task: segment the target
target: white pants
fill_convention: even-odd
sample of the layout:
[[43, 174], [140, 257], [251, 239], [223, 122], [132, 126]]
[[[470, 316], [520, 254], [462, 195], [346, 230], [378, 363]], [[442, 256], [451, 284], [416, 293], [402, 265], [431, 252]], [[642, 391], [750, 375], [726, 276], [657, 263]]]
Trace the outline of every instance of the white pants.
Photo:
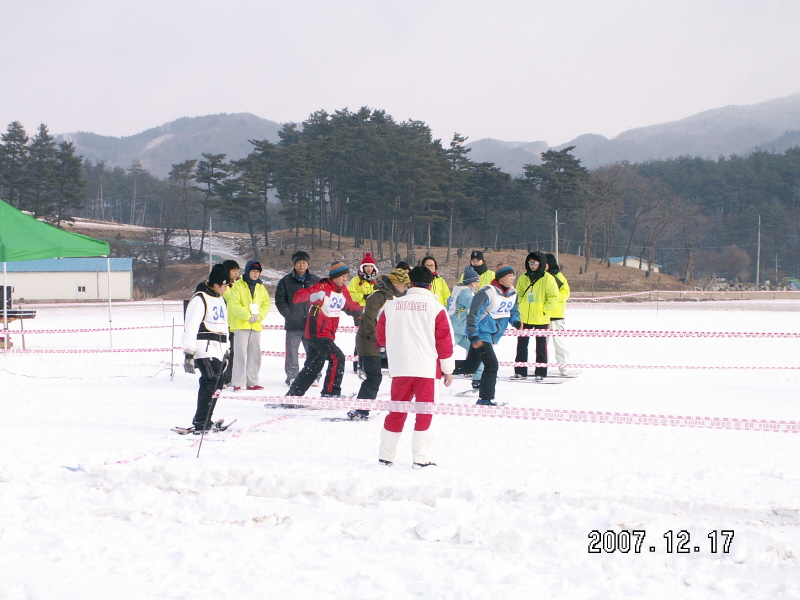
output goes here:
[[261, 364], [261, 353], [260, 338], [261, 332], [250, 329], [240, 329], [235, 331], [234, 342], [234, 355], [232, 379], [232, 385], [236, 387], [254, 386], [259, 384], [259, 375]]
[[[569, 360], [569, 352], [565, 337], [559, 336], [551, 336], [554, 348], [555, 362], [561, 365], [568, 364]], [[563, 319], [550, 320], [549, 329], [552, 330], [565, 330], [565, 320]], [[559, 368], [562, 372], [566, 370], [566, 367], [560, 366]]]

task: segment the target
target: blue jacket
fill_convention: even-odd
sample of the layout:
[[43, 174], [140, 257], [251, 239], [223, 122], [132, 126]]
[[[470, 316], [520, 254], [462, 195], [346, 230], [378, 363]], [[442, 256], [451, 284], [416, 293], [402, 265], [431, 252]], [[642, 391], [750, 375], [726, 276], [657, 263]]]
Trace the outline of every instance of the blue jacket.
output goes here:
[[468, 315], [474, 295], [472, 290], [462, 284], [457, 284], [448, 300], [448, 313], [456, 336], [462, 336], [466, 335], [466, 324]]
[[[490, 284], [480, 289], [473, 298], [467, 318], [467, 331], [469, 340], [473, 343], [479, 340], [495, 344], [499, 342], [509, 323], [515, 326], [520, 322], [520, 317], [516, 295], [516, 291], [512, 286], [504, 292], [496, 280]], [[513, 304], [509, 312], [509, 316], [497, 319], [493, 318], [489, 312], [492, 302], [498, 295], [509, 299]]]

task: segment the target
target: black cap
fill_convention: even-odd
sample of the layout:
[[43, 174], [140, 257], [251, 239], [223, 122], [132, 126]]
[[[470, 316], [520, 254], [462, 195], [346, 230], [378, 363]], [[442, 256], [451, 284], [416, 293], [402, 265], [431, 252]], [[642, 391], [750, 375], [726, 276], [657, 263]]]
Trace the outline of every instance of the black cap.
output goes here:
[[226, 285], [230, 283], [229, 276], [230, 278], [229, 271], [223, 264], [214, 264], [209, 274], [208, 281], [209, 285]]
[[310, 262], [310, 257], [307, 252], [302, 250], [298, 250], [292, 254], [291, 259], [293, 264], [298, 263], [296, 262], [303, 261]]
[[470, 256], [470, 260], [475, 259], [484, 260], [484, 256], [482, 251], [478, 250], [473, 250]]

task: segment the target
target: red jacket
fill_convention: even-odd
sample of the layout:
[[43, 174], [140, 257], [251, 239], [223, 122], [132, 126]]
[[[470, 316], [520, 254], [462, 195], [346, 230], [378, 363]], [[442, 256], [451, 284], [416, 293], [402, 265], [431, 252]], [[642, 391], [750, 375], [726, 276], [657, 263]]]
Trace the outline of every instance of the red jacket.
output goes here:
[[329, 278], [322, 278], [320, 282], [308, 288], [298, 290], [293, 297], [293, 303], [310, 302], [311, 296], [320, 291], [324, 292], [325, 296], [312, 302], [306, 321], [304, 338], [311, 340], [325, 338], [335, 340], [335, 335], [338, 328], [339, 316], [342, 311], [355, 317], [360, 317], [362, 307], [357, 302], [353, 301], [347, 288], [335, 286]]

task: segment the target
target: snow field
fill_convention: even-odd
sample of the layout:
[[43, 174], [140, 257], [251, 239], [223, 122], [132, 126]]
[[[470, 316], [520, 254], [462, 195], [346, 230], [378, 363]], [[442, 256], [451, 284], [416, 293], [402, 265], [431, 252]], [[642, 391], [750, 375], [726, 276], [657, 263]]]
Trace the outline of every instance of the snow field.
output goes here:
[[[194, 411], [197, 377], [183, 373], [181, 352], [174, 352], [175, 379], [169, 380], [170, 353], [14, 354], [0, 357], [0, 386], [5, 422], [0, 480], [0, 599], [38, 598], [154, 598], [532, 598], [800, 598], [800, 473], [797, 455], [800, 434], [442, 416], [433, 417], [435, 469], [410, 470], [410, 422], [406, 426], [396, 465], [390, 469], [376, 464], [381, 418], [364, 423], [324, 423], [321, 416], [341, 416], [341, 411], [267, 409], [244, 394], [225, 393], [214, 416], [238, 421], [229, 432], [206, 437], [197, 459], [198, 437], [171, 434], [168, 427], [188, 424]], [[499, 381], [498, 398], [517, 406], [682, 415], [798, 420], [798, 371], [722, 371], [585, 369], [579, 378], [551, 386]], [[664, 365], [796, 365], [800, 339], [570, 338], [572, 363]], [[799, 331], [789, 309], [708, 311], [661, 304], [657, 312], [650, 307], [568, 308], [568, 328], [735, 331]], [[43, 307], [28, 329], [98, 328], [108, 325], [104, 307]], [[114, 306], [114, 327], [182, 323], [178, 304], [133, 303]], [[590, 531], [645, 530], [642, 552], [589, 554]], [[107, 348], [108, 332], [26, 335], [27, 348]], [[114, 348], [169, 348], [172, 344], [170, 328], [114, 332]], [[261, 372], [265, 395], [284, 394], [282, 358], [264, 358]], [[730, 553], [710, 553], [708, 531], [735, 530]], [[667, 553], [664, 532], [689, 531], [690, 554]], [[440, 401], [474, 403], [475, 397], [453, 397], [469, 383], [458, 379]], [[283, 332], [264, 332], [262, 349], [283, 351]], [[500, 360], [514, 360], [515, 339], [505, 338], [499, 347]], [[348, 366], [343, 390], [354, 393], [360, 383]], [[353, 351], [353, 334], [342, 334], [338, 341], [347, 355]], [[266, 323], [282, 323], [273, 309]]]

